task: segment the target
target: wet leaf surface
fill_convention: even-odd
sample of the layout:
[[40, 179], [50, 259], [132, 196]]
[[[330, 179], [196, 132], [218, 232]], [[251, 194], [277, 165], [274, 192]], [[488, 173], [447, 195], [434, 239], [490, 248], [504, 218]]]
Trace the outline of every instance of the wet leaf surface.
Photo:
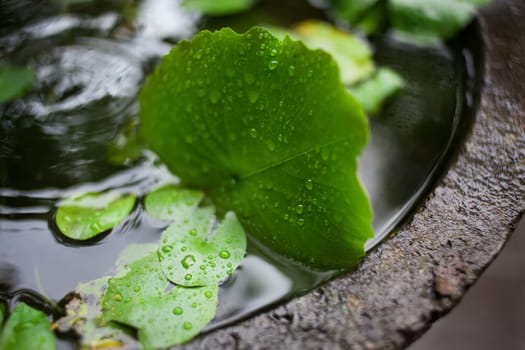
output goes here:
[[103, 312], [103, 319], [123, 323], [138, 329], [138, 338], [145, 348], [163, 348], [188, 341], [201, 331], [215, 315], [218, 295], [218, 285], [213, 285], [204, 287], [188, 288], [171, 285], [162, 272], [158, 256], [154, 253], [131, 264], [126, 275], [110, 279], [108, 288], [102, 300]]
[[193, 214], [171, 224], [162, 235], [162, 244], [159, 250], [160, 261], [164, 274], [175, 284], [186, 286], [203, 286], [217, 283], [227, 278], [240, 264], [246, 254], [246, 237], [243, 229], [235, 216], [232, 212], [227, 213], [222, 223], [215, 223], [214, 208], [199, 208]]
[[[349, 268], [364, 254], [364, 243], [372, 234], [370, 205], [356, 174], [357, 169], [356, 158], [368, 140], [367, 120], [359, 104], [348, 94], [340, 80], [337, 65], [326, 52], [308, 50], [304, 44], [287, 39], [281, 42], [264, 29], [255, 28], [240, 36], [227, 28], [214, 33], [203, 31], [190, 41], [183, 41], [168, 55], [149, 78], [140, 95], [143, 133], [149, 145], [181, 180], [183, 184], [205, 190], [218, 207], [235, 211], [244, 227], [259, 240], [276, 251], [310, 266], [321, 268]], [[185, 103], [173, 104], [174, 99]]]

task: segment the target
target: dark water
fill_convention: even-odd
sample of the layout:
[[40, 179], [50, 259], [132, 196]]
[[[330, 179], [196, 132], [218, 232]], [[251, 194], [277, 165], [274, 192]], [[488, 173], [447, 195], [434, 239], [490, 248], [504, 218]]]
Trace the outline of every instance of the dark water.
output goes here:
[[[157, 242], [164, 226], [145, 215], [140, 202], [129, 218], [100, 241], [80, 246], [66, 243], [54, 228], [53, 217], [56, 203], [63, 197], [82, 192], [115, 189], [143, 196], [152, 188], [173, 178], [152, 154], [147, 153], [138, 160], [119, 165], [113, 164], [108, 156], [108, 148], [122, 130], [131, 129], [136, 122], [137, 109], [136, 96], [145, 77], [163, 55], [179, 40], [190, 37], [201, 28], [216, 28], [229, 25], [240, 31], [261, 23], [287, 25], [303, 19], [323, 16], [322, 12], [299, 0], [286, 2], [264, 1], [249, 14], [210, 20], [183, 10], [172, 0], [116, 1], [85, 1], [68, 7], [59, 1], [0, 1], [0, 18], [7, 18], [0, 25], [0, 61], [8, 61], [34, 68], [37, 78], [32, 90], [22, 99], [0, 106], [0, 164], [1, 168], [0, 209], [0, 301], [13, 305], [18, 300], [25, 300], [49, 312], [59, 312], [53, 303], [74, 289], [78, 282], [98, 278], [111, 269], [120, 251], [130, 243]], [[370, 250], [400, 223], [429, 189], [466, 124], [464, 116], [470, 113], [474, 105], [475, 66], [479, 60], [466, 41], [445, 47], [423, 49], [401, 44], [385, 36], [374, 40], [377, 63], [392, 67], [402, 74], [408, 84], [405, 90], [385, 108], [381, 116], [371, 119], [372, 141], [361, 158], [360, 173], [372, 201], [375, 213], [374, 226], [377, 236], [366, 245]], [[222, 286], [217, 317], [209, 328], [219, 327], [307, 291], [334, 276], [337, 272], [314, 272], [293, 264], [250, 241], [248, 255], [239, 270]]]

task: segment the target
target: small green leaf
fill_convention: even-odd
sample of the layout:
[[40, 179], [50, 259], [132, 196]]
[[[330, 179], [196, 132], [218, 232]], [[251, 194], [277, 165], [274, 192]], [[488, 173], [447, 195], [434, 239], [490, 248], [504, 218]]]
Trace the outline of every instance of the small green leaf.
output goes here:
[[343, 18], [353, 24], [356, 24], [360, 22], [374, 6], [382, 0], [350, 0], [352, 1], [344, 0], [330, 0], [331, 4], [339, 17]]
[[403, 88], [404, 82], [402, 78], [393, 70], [386, 68], [380, 68], [371, 78], [349, 89], [350, 91], [355, 98], [361, 103], [367, 113], [371, 115], [375, 115], [379, 113], [384, 103]]
[[246, 237], [243, 229], [236, 217], [232, 212], [227, 213], [222, 223], [216, 227], [213, 232], [208, 233], [214, 223], [213, 208], [199, 208], [191, 215], [170, 225], [162, 235], [162, 245], [159, 250], [160, 262], [164, 273], [169, 280], [179, 285], [186, 286], [203, 286], [217, 283], [228, 277], [239, 265], [243, 259], [246, 251]]
[[34, 80], [34, 75], [33, 71], [27, 68], [6, 64], [0, 64], [0, 103], [3, 103], [21, 96], [32, 84]]
[[188, 9], [198, 11], [206, 15], [217, 16], [229, 15], [245, 11], [252, 7], [255, 3], [255, 0], [183, 0], [182, 6]]
[[264, 29], [255, 28], [240, 36], [227, 28], [214, 33], [203, 31], [191, 40], [179, 43], [150, 76], [140, 95], [142, 131], [149, 145], [181, 180], [183, 184], [205, 190], [218, 207], [235, 211], [244, 228], [264, 244], [293, 259], [317, 268], [349, 268], [364, 254], [364, 242], [372, 236], [371, 208], [366, 195], [357, 177], [357, 157], [368, 140], [368, 124], [363, 110], [341, 83], [337, 64], [324, 51], [307, 49], [302, 42], [295, 42], [288, 38], [281, 42]]
[[124, 220], [130, 213], [133, 208], [136, 199], [134, 195], [130, 194], [122, 196], [115, 192], [107, 193], [90, 193], [77, 197], [66, 199], [59, 204], [56, 215], [56, 223], [61, 232], [67, 237], [76, 240], [87, 240], [96, 236], [114, 227]]
[[300, 23], [289, 31], [282, 28], [274, 27], [270, 28], [271, 33], [282, 40], [287, 34], [296, 40], [302, 40], [310, 49], [321, 49], [332, 55], [332, 57], [338, 64], [342, 80], [344, 84], [349, 85], [353, 84], [366, 78], [371, 75], [374, 70], [374, 63], [372, 59], [372, 52], [370, 47], [367, 42], [350, 33], [342, 31], [327, 23], [315, 20], [311, 20]]
[[398, 36], [403, 39], [420, 44], [432, 44], [444, 39], [449, 39], [458, 33], [475, 15], [477, 8], [490, 2], [490, 0], [369, 0], [354, 0], [350, 1], [340, 0], [330, 0], [333, 6], [337, 16], [346, 20], [352, 25], [364, 30], [368, 33], [374, 33], [388, 21]]
[[8, 319], [0, 335], [0, 350], [32, 350], [36, 349], [43, 350], [51, 350], [57, 348], [56, 339], [50, 328], [50, 323], [47, 317], [43, 312], [34, 309], [22, 302], [15, 307], [13, 312]]
[[478, 7], [489, 2], [491, 0], [435, 0], [431, 1], [425, 0], [389, 0], [389, 12], [392, 25], [401, 36], [408, 39], [423, 43], [431, 43], [443, 39], [447, 39], [452, 37], [470, 21], [474, 16]]
[[160, 220], [173, 220], [179, 217], [186, 216], [193, 211], [204, 197], [202, 192], [194, 190], [181, 189], [174, 185], [167, 185], [148, 194], [145, 199], [145, 208], [149, 215]]
[[159, 348], [164, 348], [190, 340], [202, 330], [215, 315], [218, 297], [218, 286], [214, 285], [203, 287], [189, 288], [174, 286], [166, 292], [170, 284], [162, 272], [157, 254], [152, 254], [131, 264], [126, 275], [110, 279], [108, 288], [102, 300], [104, 319], [117, 321], [138, 328], [138, 339], [146, 349]]

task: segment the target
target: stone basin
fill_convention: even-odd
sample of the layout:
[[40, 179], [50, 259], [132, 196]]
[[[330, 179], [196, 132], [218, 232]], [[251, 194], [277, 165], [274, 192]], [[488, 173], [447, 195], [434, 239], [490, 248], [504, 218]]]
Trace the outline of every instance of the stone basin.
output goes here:
[[484, 70], [479, 109], [448, 169], [422, 204], [393, 236], [371, 252], [354, 271], [340, 277], [304, 296], [228, 328], [208, 333], [183, 348], [272, 349], [396, 349], [404, 348], [424, 333], [438, 319], [452, 309], [498, 254], [516, 227], [525, 209], [525, 3], [521, 0], [498, 0], [480, 12], [475, 30], [482, 36]]

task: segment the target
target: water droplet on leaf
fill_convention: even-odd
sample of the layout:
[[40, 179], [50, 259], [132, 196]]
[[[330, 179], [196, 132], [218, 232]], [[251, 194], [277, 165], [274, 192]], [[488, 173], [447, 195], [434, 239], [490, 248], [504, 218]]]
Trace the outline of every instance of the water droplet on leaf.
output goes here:
[[[191, 266], [195, 264], [196, 260], [194, 256], [192, 255], [186, 255], [181, 261], [182, 266], [186, 269], [190, 268]], [[191, 280], [191, 277], [190, 278]]]
[[278, 65], [278, 61], [276, 60], [271, 60], [268, 64], [268, 69], [272, 71], [276, 69]]
[[230, 252], [226, 250], [223, 250], [219, 252], [219, 256], [224, 259], [226, 259], [230, 257]]

